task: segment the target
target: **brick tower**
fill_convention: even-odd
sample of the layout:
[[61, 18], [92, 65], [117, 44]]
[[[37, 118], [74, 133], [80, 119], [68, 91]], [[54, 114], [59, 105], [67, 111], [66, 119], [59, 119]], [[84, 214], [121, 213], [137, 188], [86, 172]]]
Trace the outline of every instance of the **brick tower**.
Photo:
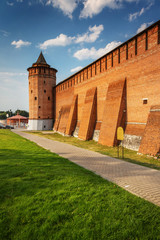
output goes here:
[[29, 117], [28, 130], [49, 130], [53, 128], [53, 121], [54, 107], [53, 102], [54, 104], [53, 97], [53, 88], [56, 84], [56, 74], [57, 70], [53, 68], [52, 68], [47, 64], [42, 52], [41, 52], [36, 62], [32, 66], [27, 69], [29, 73], [29, 78], [28, 76], [29, 82]]

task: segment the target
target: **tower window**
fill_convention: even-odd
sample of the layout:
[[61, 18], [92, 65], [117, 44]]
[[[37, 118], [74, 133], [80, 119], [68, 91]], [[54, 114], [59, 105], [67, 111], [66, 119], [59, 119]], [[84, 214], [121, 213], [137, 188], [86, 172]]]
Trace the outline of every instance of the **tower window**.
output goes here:
[[50, 100], [50, 96], [49, 95], [48, 100]]
[[40, 117], [41, 116], [37, 117], [40, 118]]
[[44, 72], [45, 74], [46, 70], [44, 67]]
[[147, 104], [148, 102], [148, 98], [143, 98], [143, 104]]
[[39, 110], [41, 107], [42, 106], [39, 106]]
[[31, 90], [31, 94], [33, 91], [34, 90]]
[[45, 79], [44, 81], [44, 85], [46, 83]]
[[44, 90], [44, 93], [46, 93], [46, 90]]
[[37, 97], [35, 97], [35, 100], [37, 100]]

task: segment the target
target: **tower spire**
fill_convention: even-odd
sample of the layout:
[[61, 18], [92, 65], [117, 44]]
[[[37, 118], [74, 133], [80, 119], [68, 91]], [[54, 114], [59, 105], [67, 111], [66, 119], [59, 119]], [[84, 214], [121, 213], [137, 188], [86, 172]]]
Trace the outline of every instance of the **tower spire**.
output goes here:
[[36, 62], [37, 64], [41, 63], [42, 64], [47, 64], [47, 63], [43, 55], [42, 50]]

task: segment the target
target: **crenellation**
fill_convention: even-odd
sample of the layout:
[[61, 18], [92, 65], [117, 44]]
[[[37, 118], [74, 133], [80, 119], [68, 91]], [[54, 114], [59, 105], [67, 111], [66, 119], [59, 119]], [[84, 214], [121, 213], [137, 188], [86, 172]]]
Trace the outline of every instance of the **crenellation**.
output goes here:
[[91, 65], [92, 69], [92, 77], [95, 77], [95, 64], [93, 64]]
[[[156, 26], [152, 29], [150, 29], [143, 32], [132, 38], [132, 39], [118, 47], [114, 50], [109, 53], [105, 56], [94, 62], [94, 63], [83, 69], [78, 73], [75, 74], [74, 77], [77, 75], [78, 80], [72, 79], [70, 85], [69, 82], [67, 88], [69, 87], [73, 87], [73, 86], [82, 82], [88, 80], [105, 71], [118, 66], [121, 64], [125, 63], [126, 61], [135, 58], [137, 54], [138, 55], [145, 53], [145, 51], [154, 46], [153, 43], [157, 42], [156, 41], [156, 36], [158, 32], [159, 27], [157, 26]], [[61, 91], [66, 89], [66, 88], [62, 88]], [[69, 81], [69, 79], [66, 80]]]
[[105, 68], [107, 71], [107, 55], [105, 58]]

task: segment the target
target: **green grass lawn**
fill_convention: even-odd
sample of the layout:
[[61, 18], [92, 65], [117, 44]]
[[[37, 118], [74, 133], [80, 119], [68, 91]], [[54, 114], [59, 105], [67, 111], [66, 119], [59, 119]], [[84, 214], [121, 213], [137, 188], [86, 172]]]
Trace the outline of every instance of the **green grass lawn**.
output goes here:
[[[54, 140], [63, 142], [71, 144], [79, 147], [84, 148], [101, 153], [105, 155], [106, 155], [117, 158], [117, 147], [110, 147], [104, 146], [92, 140], [88, 141], [83, 141], [78, 139], [74, 137], [71, 137], [63, 136], [57, 133], [51, 132], [48, 134], [44, 132], [46, 131], [41, 132], [35, 131], [37, 132], [35, 132], [33, 131], [28, 133], [34, 134]], [[160, 159], [155, 159], [154, 157], [143, 155], [138, 155], [136, 151], [128, 150], [130, 149], [125, 149], [124, 152], [124, 160], [130, 162], [145, 166], [159, 170], [160, 170]], [[120, 156], [122, 155], [121, 153]]]
[[13, 133], [9, 130], [0, 130], [0, 240], [52, 240], [73, 239], [77, 240], [102, 239], [124, 240], [139, 239], [160, 239], [160, 208], [127, 192], [119, 187], [86, 170], [63, 158], [55, 154], [43, 149], [35, 144]]

